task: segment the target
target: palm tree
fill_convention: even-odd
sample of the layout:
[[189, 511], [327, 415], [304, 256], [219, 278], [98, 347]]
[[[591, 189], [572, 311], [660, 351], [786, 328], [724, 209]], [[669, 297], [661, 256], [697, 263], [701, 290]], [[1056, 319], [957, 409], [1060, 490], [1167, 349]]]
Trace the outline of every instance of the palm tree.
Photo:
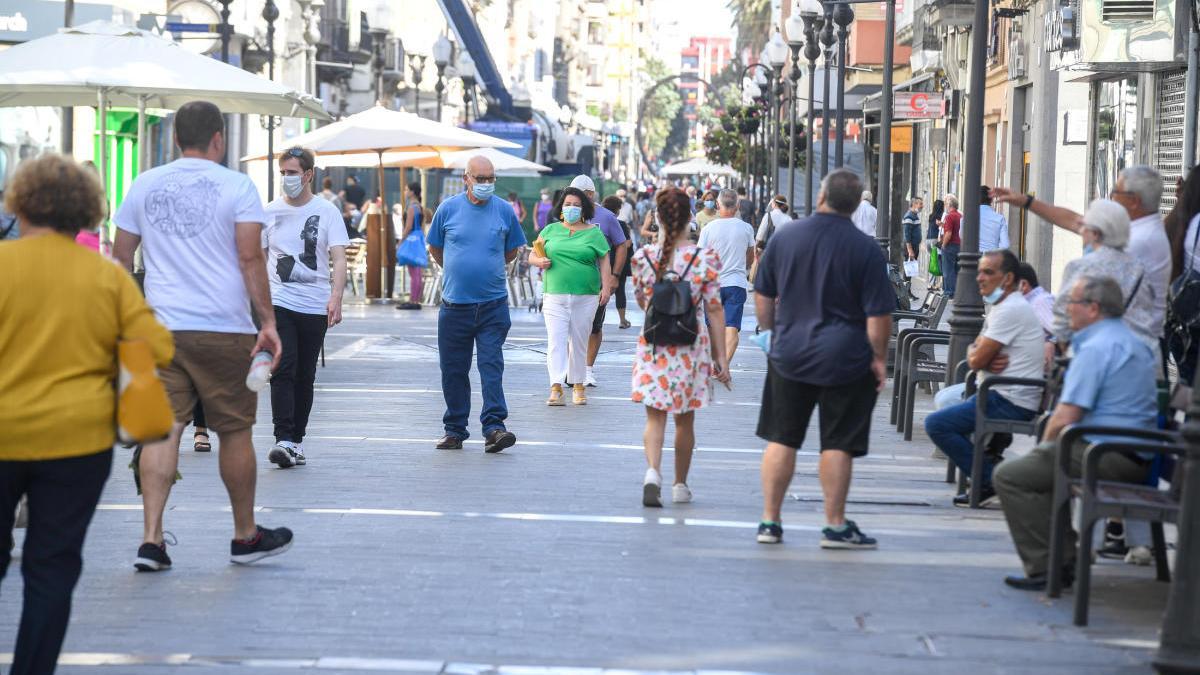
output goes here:
[[770, 38], [772, 22], [771, 11], [771, 0], [728, 0], [727, 5], [733, 15], [733, 25], [737, 30], [737, 50], [739, 54], [748, 49], [750, 54], [758, 54]]

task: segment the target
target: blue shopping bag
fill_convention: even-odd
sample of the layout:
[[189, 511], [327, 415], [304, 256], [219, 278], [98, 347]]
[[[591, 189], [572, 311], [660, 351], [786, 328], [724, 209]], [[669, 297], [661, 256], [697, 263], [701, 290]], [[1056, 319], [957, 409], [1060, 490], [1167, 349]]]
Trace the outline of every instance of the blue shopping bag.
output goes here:
[[419, 228], [415, 228], [401, 243], [397, 249], [397, 264], [401, 266], [411, 266], [423, 268], [428, 267], [428, 256], [423, 233]]

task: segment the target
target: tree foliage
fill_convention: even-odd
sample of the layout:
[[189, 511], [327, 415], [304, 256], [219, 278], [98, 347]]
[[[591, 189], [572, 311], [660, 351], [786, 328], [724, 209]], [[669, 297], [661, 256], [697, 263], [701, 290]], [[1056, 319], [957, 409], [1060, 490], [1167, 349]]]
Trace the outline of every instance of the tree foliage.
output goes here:
[[750, 54], [758, 54], [770, 38], [772, 24], [771, 15], [771, 0], [728, 0], [727, 5], [733, 16], [732, 26], [737, 29], [737, 49], [739, 53], [748, 49]]

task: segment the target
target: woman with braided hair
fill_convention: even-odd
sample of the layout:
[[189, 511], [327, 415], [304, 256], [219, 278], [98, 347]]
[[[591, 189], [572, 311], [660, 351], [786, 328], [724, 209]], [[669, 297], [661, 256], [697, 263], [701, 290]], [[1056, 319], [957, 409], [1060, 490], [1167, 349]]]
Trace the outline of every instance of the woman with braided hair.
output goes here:
[[644, 310], [649, 306], [655, 283], [665, 280], [687, 281], [690, 285], [692, 302], [697, 313], [698, 331], [693, 345], [657, 346], [651, 344], [644, 333], [639, 339], [632, 380], [632, 400], [645, 406], [647, 417], [643, 440], [648, 467], [644, 476], [643, 505], [661, 508], [661, 461], [667, 415], [672, 414], [675, 420], [675, 473], [672, 494], [674, 503], [687, 503], [693, 499], [686, 480], [695, 443], [694, 430], [695, 411], [711, 403], [714, 378], [728, 387], [730, 380], [724, 340], [710, 340], [708, 325], [724, 326], [724, 316], [719, 294], [720, 263], [716, 254], [691, 243], [689, 224], [691, 217], [689, 198], [683, 191], [671, 188], [660, 191], [656, 198], [657, 213], [661, 228], [658, 239], [661, 243], [647, 245], [634, 254], [632, 265], [634, 288], [639, 306]]

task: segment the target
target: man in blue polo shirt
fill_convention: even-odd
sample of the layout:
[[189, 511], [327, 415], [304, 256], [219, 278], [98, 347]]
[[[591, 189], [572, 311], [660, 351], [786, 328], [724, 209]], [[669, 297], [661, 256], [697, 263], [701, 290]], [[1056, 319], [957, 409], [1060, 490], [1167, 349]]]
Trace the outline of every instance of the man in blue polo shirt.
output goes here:
[[503, 345], [511, 326], [506, 279], [506, 264], [512, 261], [527, 241], [509, 203], [493, 196], [496, 178], [493, 166], [486, 157], [477, 156], [471, 159], [464, 174], [465, 192], [448, 199], [437, 210], [428, 234], [430, 254], [443, 268], [443, 303], [439, 313], [438, 342], [443, 393], [447, 408], [443, 418], [445, 435], [437, 444], [437, 449], [461, 449], [463, 441], [470, 436], [467, 427], [470, 414], [471, 392], [469, 374], [474, 347], [483, 391], [483, 406], [480, 417], [487, 453], [496, 453], [515, 444], [516, 435], [506, 430], [504, 422], [508, 414], [503, 388]]

